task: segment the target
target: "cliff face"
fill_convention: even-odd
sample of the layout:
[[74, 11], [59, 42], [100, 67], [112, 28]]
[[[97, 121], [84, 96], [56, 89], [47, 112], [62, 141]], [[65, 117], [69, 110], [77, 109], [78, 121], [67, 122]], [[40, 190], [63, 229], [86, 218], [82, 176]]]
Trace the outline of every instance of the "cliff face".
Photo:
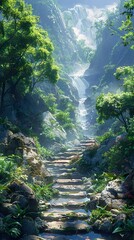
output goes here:
[[52, 1], [42, 0], [43, 1], [36, 0], [38, 1], [31, 0], [27, 0], [27, 4], [28, 3], [32, 4], [34, 14], [40, 17], [40, 23], [44, 29], [46, 29], [49, 35], [49, 36], [52, 40], [55, 49], [54, 51], [54, 55], [56, 59], [60, 64], [64, 64], [64, 66], [68, 66], [68, 62], [72, 62], [77, 60], [78, 57], [76, 53], [77, 51], [77, 47], [74, 40], [71, 35], [69, 31], [66, 27], [62, 13], [60, 9], [55, 2], [51, 0]]

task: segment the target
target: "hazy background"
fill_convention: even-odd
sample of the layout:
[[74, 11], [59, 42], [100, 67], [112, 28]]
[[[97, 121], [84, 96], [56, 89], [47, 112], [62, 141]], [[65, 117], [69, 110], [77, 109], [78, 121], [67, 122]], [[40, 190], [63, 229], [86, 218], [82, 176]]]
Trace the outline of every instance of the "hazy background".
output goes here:
[[63, 8], [67, 8], [72, 7], [77, 4], [88, 5], [89, 7], [93, 7], [95, 6], [99, 8], [104, 7], [107, 5], [110, 5], [114, 3], [117, 3], [121, 0], [57, 0], [57, 1]]

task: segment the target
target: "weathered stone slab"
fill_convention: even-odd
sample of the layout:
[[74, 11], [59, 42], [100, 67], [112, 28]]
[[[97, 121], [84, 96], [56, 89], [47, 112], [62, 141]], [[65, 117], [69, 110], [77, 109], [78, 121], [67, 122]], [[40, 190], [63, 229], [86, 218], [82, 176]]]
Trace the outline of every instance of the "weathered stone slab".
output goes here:
[[68, 234], [72, 233], [76, 233], [77, 231], [77, 233], [82, 232], [88, 232], [90, 228], [88, 224], [86, 222], [82, 221], [66, 222], [55, 221], [47, 223], [47, 230], [45, 231], [49, 232], [53, 232], [57, 233], [60, 232], [60, 233], [64, 232], [68, 232]]

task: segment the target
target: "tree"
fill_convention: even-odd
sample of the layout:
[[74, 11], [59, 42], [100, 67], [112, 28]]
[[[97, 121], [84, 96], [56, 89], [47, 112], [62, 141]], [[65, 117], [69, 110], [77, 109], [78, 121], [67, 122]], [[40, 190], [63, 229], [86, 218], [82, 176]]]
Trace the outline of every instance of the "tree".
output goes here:
[[[98, 112], [99, 117], [98, 118], [99, 122], [103, 122], [103, 121], [113, 117], [117, 118], [123, 123], [125, 128], [128, 133], [129, 130], [131, 118], [132, 120], [134, 116], [134, 66], [123, 66], [116, 69], [115, 77], [119, 80], [123, 80], [123, 83], [124, 91], [115, 94], [111, 93], [105, 94], [107, 95], [101, 94], [98, 98], [96, 104], [96, 108]], [[132, 31], [133, 27], [133, 19], [134, 1], [130, 0], [124, 4], [126, 11], [123, 12], [123, 14], [126, 14], [126, 19], [122, 24], [122, 25], [119, 30], [124, 30], [126, 31], [122, 38], [125, 46], [129, 44], [130, 44], [131, 49], [134, 50], [134, 44], [133, 46], [134, 38], [134, 32]]]
[[125, 34], [121, 37], [123, 41], [123, 43], [125, 46], [130, 45], [132, 50], [134, 50], [134, 0], [129, 0], [124, 3], [124, 7], [125, 9], [123, 13], [126, 17], [126, 18], [122, 23], [121, 27], [119, 28], [122, 32], [123, 30]]
[[1, 16], [0, 25], [0, 67], [0, 114], [3, 114], [4, 109], [6, 106], [6, 97], [9, 93], [12, 99], [16, 99], [17, 95], [21, 96], [32, 90], [37, 82], [44, 81], [45, 78], [48, 78], [51, 82], [55, 83], [58, 79], [58, 67], [54, 63], [52, 56], [53, 49], [53, 45], [48, 36], [47, 32], [41, 28], [38, 24], [39, 20], [38, 17], [32, 15], [32, 9], [30, 5], [25, 4], [24, 0], [2, 0], [0, 4], [0, 12]]
[[96, 105], [96, 108], [99, 114], [98, 120], [100, 121], [98, 122], [103, 122], [103, 121], [114, 117], [119, 119], [124, 126], [126, 130], [127, 131], [128, 131], [129, 121], [130, 117], [133, 117], [132, 112], [134, 108], [134, 94], [133, 94], [129, 92], [122, 92], [119, 94], [114, 94], [110, 93], [106, 94], [107, 95], [102, 94], [98, 97]]

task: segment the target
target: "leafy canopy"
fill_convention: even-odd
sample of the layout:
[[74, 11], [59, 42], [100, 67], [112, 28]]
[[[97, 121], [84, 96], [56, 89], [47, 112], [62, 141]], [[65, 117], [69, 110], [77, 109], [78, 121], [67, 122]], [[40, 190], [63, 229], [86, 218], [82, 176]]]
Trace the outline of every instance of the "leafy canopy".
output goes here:
[[0, 46], [0, 74], [1, 82], [0, 80], [1, 102], [1, 109], [2, 107], [5, 95], [10, 92], [10, 93], [15, 95], [18, 91], [20, 95], [24, 95], [25, 93], [30, 91], [34, 88], [35, 84], [41, 81], [44, 81], [45, 78], [49, 79], [54, 84], [59, 78], [58, 72], [58, 68], [55, 64], [52, 56], [53, 50], [53, 45], [48, 36], [47, 32], [38, 25], [39, 19], [38, 17], [32, 15], [32, 9], [30, 5], [25, 4], [24, 0], [2, 0], [0, 4], [0, 12], [1, 16], [0, 23], [0, 39], [1, 37]]
[[[115, 117], [119, 119], [123, 124], [127, 132], [129, 131], [130, 123], [129, 125], [130, 120], [134, 117], [134, 66], [123, 66], [116, 69], [115, 77], [119, 80], [123, 80], [123, 88], [124, 88], [122, 92], [114, 94], [112, 93], [105, 94], [101, 94], [98, 98], [96, 104], [96, 108], [98, 112], [99, 117], [98, 118], [99, 122], [104, 122], [104, 120]], [[122, 22], [122, 26], [120, 28], [121, 31], [125, 31], [125, 33], [122, 38], [125, 46], [129, 44], [131, 49], [133, 50], [134, 48], [134, 31], [133, 22], [134, 0], [129, 0], [131, 1], [125, 2], [124, 6], [126, 10], [122, 13], [126, 15], [126, 20]]]

